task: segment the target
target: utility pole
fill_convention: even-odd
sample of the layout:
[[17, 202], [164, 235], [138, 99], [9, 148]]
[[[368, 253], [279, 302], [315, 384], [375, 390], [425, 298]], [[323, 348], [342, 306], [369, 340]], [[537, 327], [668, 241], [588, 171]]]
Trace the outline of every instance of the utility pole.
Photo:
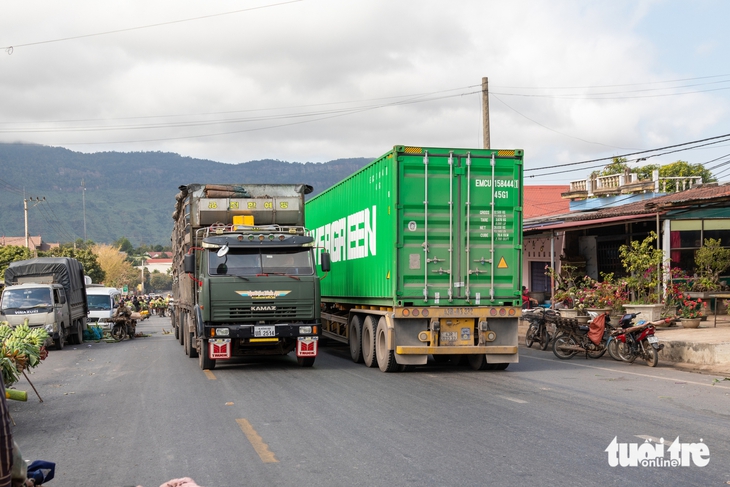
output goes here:
[[490, 134], [489, 106], [488, 85], [488, 78], [483, 76], [482, 81], [482, 93], [483, 127], [483, 149], [491, 149]]
[[29, 235], [28, 214], [28, 201], [35, 201], [36, 203], [30, 207], [33, 207], [39, 204], [43, 201], [45, 201], [45, 197], [31, 197], [29, 198], [24, 198], [23, 203], [24, 201], [24, 212], [25, 234], [25, 246], [28, 250], [29, 248], [30, 239]]
[[82, 177], [82, 183], [81, 181], [82, 189], [82, 193], [83, 215], [84, 237], [84, 243], [86, 243], [87, 239], [86, 217], [85, 208], [85, 187], [84, 180]]
[[145, 276], [144, 272], [145, 268], [145, 262], [144, 257], [142, 257], [141, 262], [141, 294], [145, 294]]

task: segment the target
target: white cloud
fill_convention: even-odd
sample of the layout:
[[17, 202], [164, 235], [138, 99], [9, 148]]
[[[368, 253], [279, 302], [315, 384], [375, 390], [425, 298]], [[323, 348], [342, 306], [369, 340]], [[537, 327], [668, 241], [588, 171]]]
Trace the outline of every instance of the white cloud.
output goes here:
[[[397, 96], [461, 88], [453, 93], [477, 92], [483, 75], [490, 78], [490, 90], [511, 107], [491, 99], [492, 146], [525, 148], [527, 167], [540, 167], [621, 153], [624, 148], [648, 148], [727, 132], [728, 97], [723, 91], [671, 97], [639, 98], [659, 91], [626, 91], [668, 86], [648, 83], [720, 73], [712, 43], [696, 48], [706, 54], [706, 72], [687, 72], [681, 64], [663, 64], [656, 51], [662, 40], [641, 30], [657, 11], [673, 8], [666, 2], [533, 1], [493, 2], [461, 0], [455, 2], [362, 0], [357, 1], [311, 0], [188, 22], [24, 47], [20, 44], [147, 25], [258, 6], [266, 2], [129, 1], [117, 4], [79, 1], [70, 5], [52, 1], [12, 4], [0, 20], [0, 46], [16, 45], [13, 55], [0, 55], [0, 87], [6, 95], [0, 113], [0, 141], [24, 140], [86, 151], [113, 150], [162, 150], [227, 162], [266, 158], [296, 161], [321, 161], [342, 157], [377, 156], [396, 144], [467, 147], [481, 144], [480, 94], [345, 113], [332, 113], [337, 109], [387, 105]], [[7, 132], [11, 129], [48, 127], [38, 121], [85, 120], [72, 125], [84, 129], [71, 132]], [[142, 124], [143, 130], [95, 130]], [[594, 93], [615, 93], [612, 99], [597, 99]]]

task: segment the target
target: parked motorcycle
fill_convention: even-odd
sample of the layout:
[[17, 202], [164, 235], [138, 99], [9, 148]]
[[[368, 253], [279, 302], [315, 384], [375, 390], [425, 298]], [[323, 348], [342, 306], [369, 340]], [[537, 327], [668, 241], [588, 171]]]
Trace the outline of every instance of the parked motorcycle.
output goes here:
[[627, 362], [632, 363], [638, 358], [644, 359], [649, 367], [656, 367], [658, 363], [658, 352], [664, 348], [664, 344], [659, 344], [658, 339], [655, 335], [655, 325], [664, 321], [650, 322], [641, 322], [637, 325], [633, 325], [633, 321], [639, 313], [626, 314], [621, 318], [618, 329], [614, 332], [615, 338], [615, 350], [620, 359]]
[[528, 348], [531, 348], [532, 344], [536, 342], [539, 344], [541, 350], [547, 350], [552, 337], [548, 330], [547, 322], [550, 316], [559, 316], [557, 312], [553, 310], [549, 310], [542, 308], [536, 308], [523, 311], [523, 318], [527, 320], [529, 324], [525, 337], [525, 343]]
[[111, 318], [112, 323], [111, 334], [112, 338], [118, 341], [123, 340], [127, 335], [131, 339], [135, 338], [137, 319], [142, 316], [138, 312], [133, 312], [128, 306], [120, 306]]
[[573, 319], [556, 319], [557, 330], [555, 339], [553, 343], [553, 353], [560, 359], [569, 359], [581, 352], [585, 353], [587, 358], [600, 358], [606, 353], [611, 331], [609, 315], [605, 312], [592, 319], [588, 326], [580, 325]]

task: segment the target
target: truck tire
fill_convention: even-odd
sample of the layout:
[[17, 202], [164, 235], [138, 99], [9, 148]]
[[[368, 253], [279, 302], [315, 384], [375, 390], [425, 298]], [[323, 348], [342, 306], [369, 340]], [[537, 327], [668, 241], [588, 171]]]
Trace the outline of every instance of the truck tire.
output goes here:
[[297, 357], [297, 361], [299, 366], [303, 367], [312, 367], [315, 361], [315, 357]]
[[178, 318], [177, 326], [176, 331], [177, 329], [177, 335], [181, 346], [184, 346], [184, 332], [186, 329], [185, 322], [185, 318], [186, 314], [185, 313], [181, 313], [181, 314]]
[[199, 365], [202, 370], [211, 370], [215, 369], [216, 364], [216, 360], [210, 359], [209, 354], [208, 340], [203, 339], [201, 343], [201, 351], [198, 357], [199, 359]]
[[385, 318], [381, 317], [378, 321], [376, 336], [376, 354], [378, 366], [382, 372], [394, 372], [398, 370], [398, 365], [395, 359], [395, 354], [393, 350], [388, 350], [386, 345], [387, 327]]
[[81, 320], [76, 320], [73, 325], [73, 333], [68, 337], [69, 344], [74, 345], [78, 345], [83, 343], [83, 333]]
[[198, 358], [198, 352], [196, 348], [195, 337], [193, 333], [188, 333], [189, 338], [187, 344], [185, 345], [189, 347], [187, 351], [187, 353], [190, 358]]
[[479, 354], [475, 355], [468, 355], [469, 364], [473, 370], [481, 371], [483, 370], [487, 370], [490, 368], [487, 362], [485, 354]]
[[63, 324], [59, 324], [59, 338], [55, 340], [54, 341], [54, 346], [55, 350], [62, 350], [64, 346]]
[[364, 363], [368, 367], [374, 367], [378, 366], [375, 347], [376, 345], [377, 319], [373, 316], [367, 316], [364, 321], [364, 324], [362, 330], [362, 351]]
[[362, 342], [362, 321], [361, 317], [357, 315], [353, 315], [350, 321], [348, 337], [352, 360], [356, 363], [363, 363]]
[[184, 344], [183, 343], [185, 354], [189, 356], [190, 354], [190, 346], [189, 344], [191, 335], [192, 334], [184, 330], [181, 334], [182, 338], [183, 336]]
[[174, 334], [175, 338], [179, 340], [179, 329], [177, 325], [177, 317], [174, 311], [171, 311], [170, 314], [171, 321], [171, 325], [174, 330]]

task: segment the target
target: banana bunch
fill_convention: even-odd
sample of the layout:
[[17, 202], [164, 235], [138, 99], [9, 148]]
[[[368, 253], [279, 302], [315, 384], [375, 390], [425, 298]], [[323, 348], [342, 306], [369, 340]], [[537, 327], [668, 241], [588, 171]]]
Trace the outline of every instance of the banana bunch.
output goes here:
[[6, 325], [0, 325], [0, 367], [5, 385], [8, 386], [16, 382], [24, 369], [36, 367], [46, 355], [43, 345], [49, 336], [42, 327], [30, 328], [26, 322], [13, 328]]

